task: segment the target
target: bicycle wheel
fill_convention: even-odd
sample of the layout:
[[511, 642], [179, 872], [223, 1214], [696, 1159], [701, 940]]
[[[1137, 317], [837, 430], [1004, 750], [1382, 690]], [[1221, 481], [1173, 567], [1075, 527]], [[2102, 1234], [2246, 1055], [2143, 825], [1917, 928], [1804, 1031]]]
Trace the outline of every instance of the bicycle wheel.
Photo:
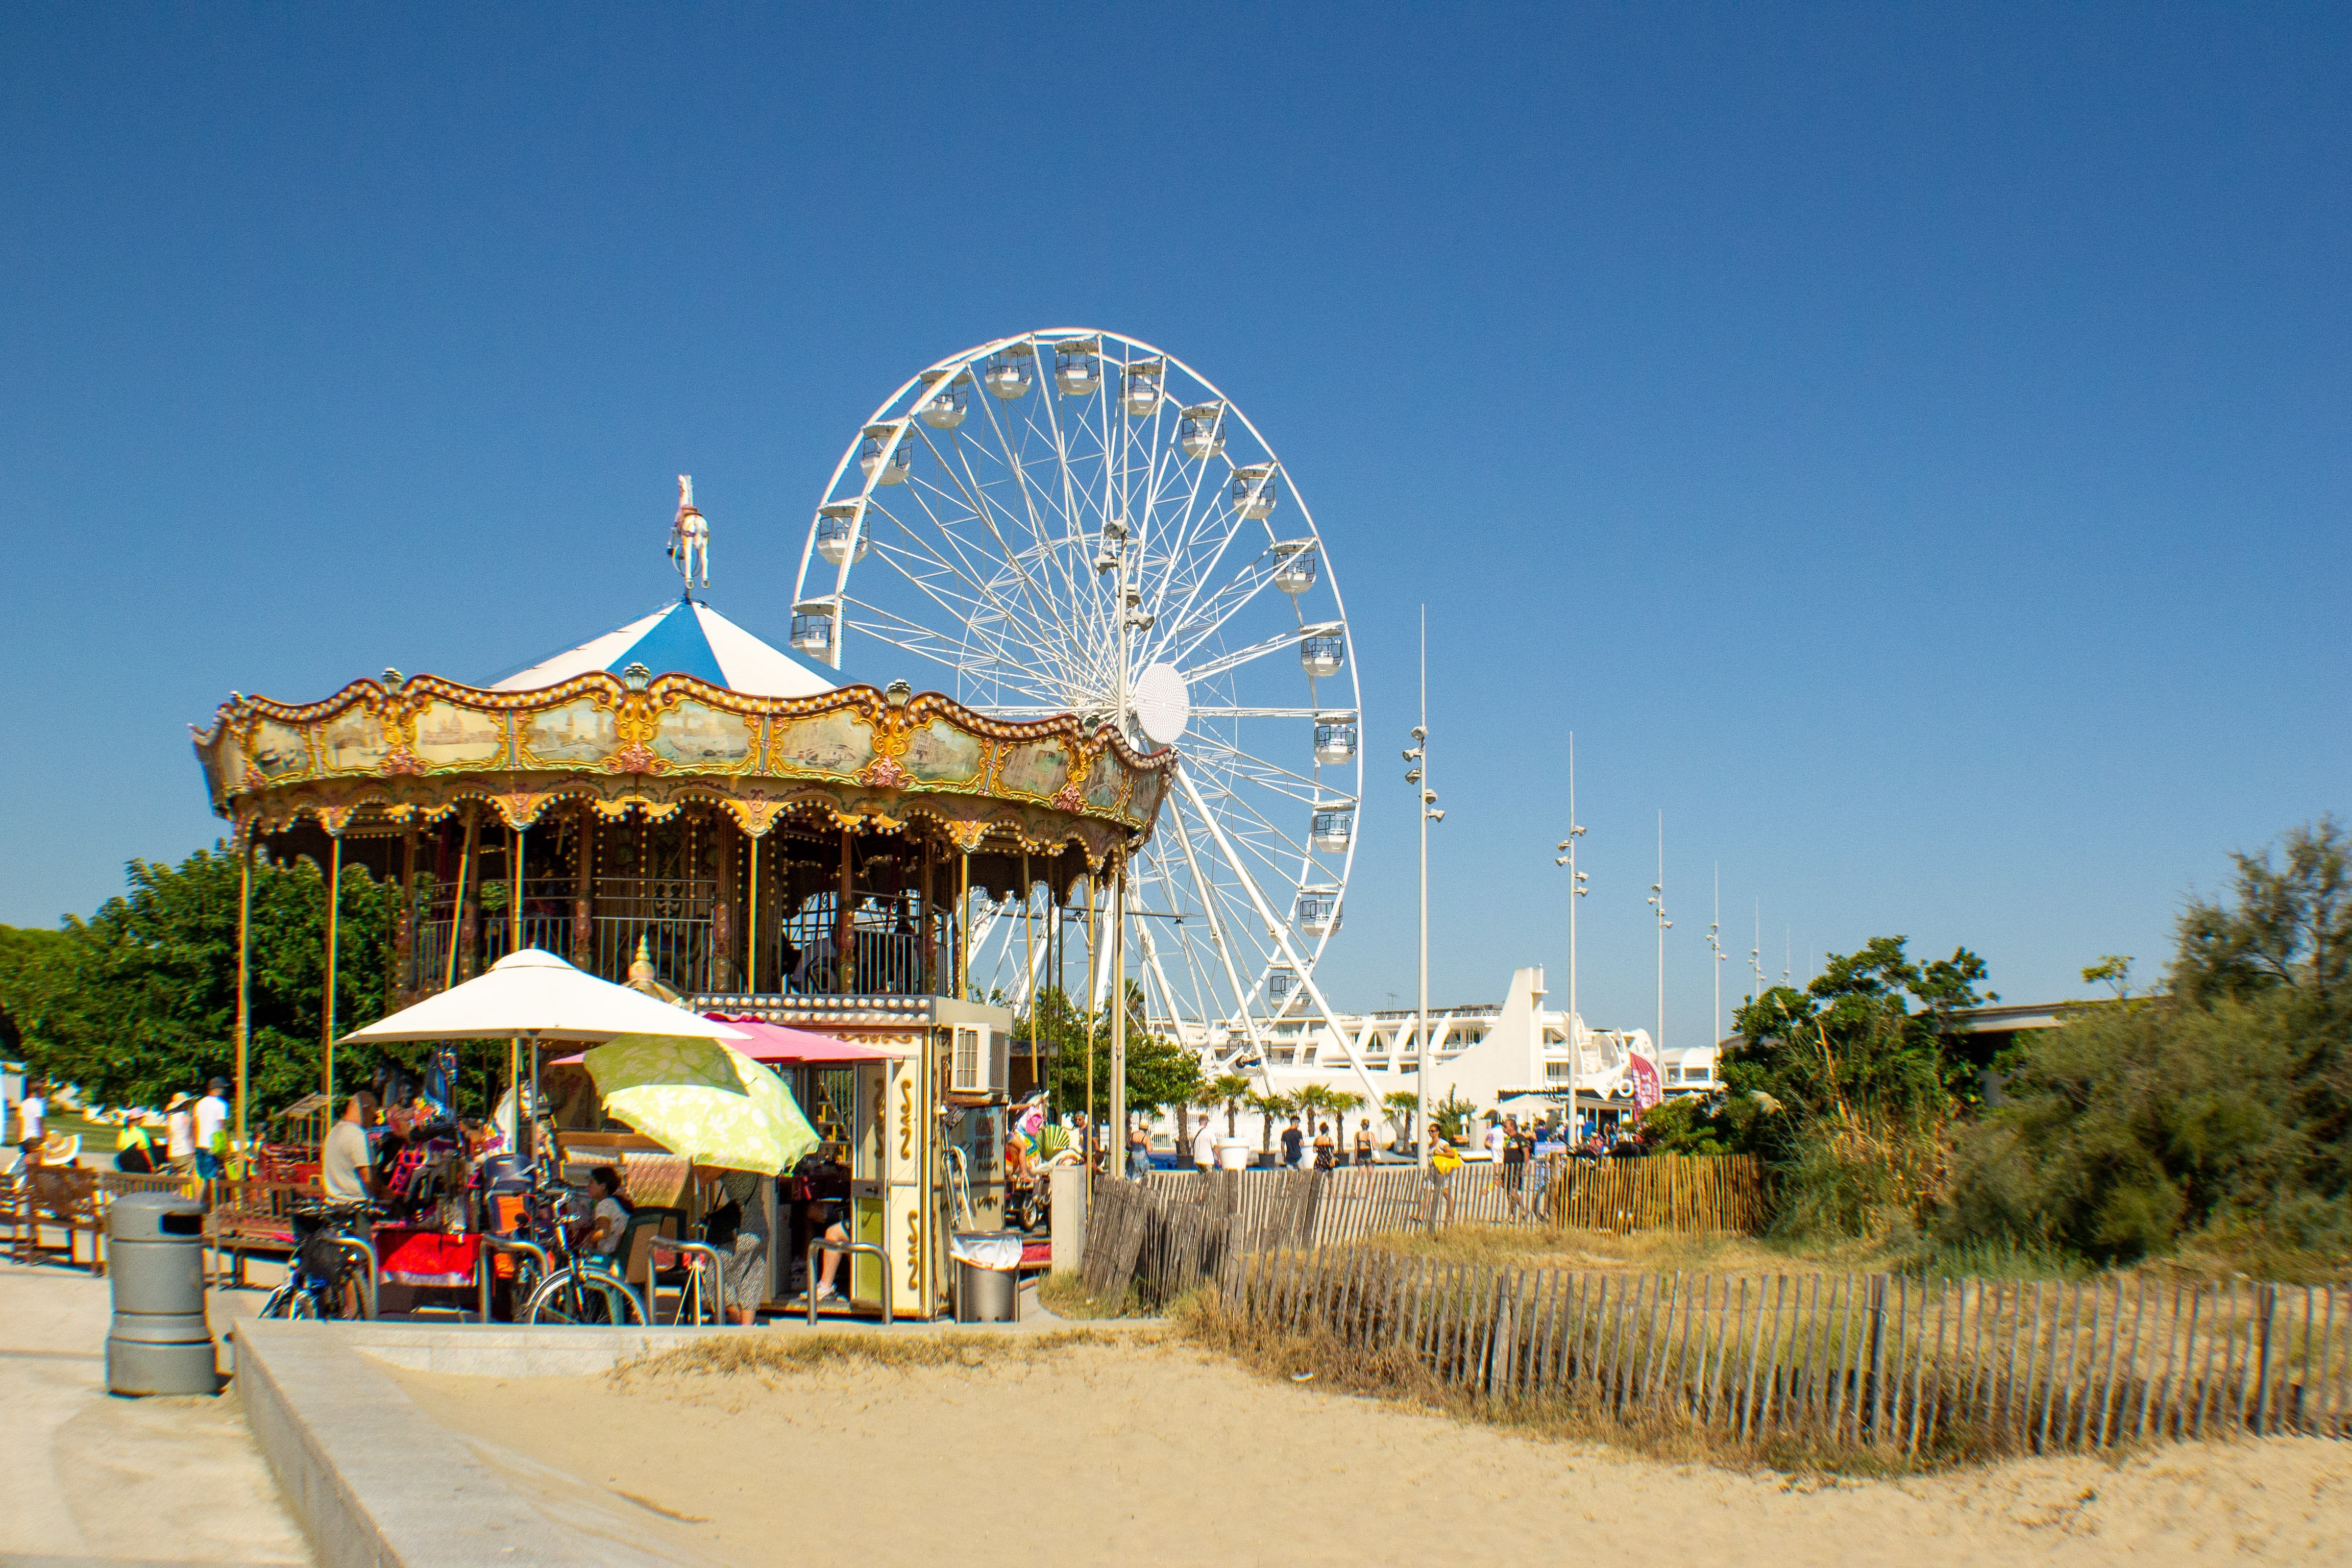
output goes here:
[[550, 1324], [643, 1325], [645, 1317], [634, 1293], [616, 1282], [583, 1273], [568, 1272], [551, 1277], [530, 1299], [523, 1321], [530, 1325]]
[[289, 1281], [276, 1288], [267, 1299], [256, 1315], [260, 1319], [278, 1320], [289, 1317], [291, 1300], [301, 1294], [292, 1281]]

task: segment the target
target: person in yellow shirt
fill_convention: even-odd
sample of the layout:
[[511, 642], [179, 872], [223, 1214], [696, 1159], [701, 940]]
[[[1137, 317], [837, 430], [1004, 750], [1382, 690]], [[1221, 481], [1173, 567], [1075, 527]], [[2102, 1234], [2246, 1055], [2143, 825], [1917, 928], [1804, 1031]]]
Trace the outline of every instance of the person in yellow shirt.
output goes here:
[[1464, 1163], [1459, 1152], [1443, 1134], [1434, 1134], [1432, 1139], [1433, 1145], [1429, 1160], [1427, 1177], [1433, 1200], [1442, 1198], [1445, 1223], [1452, 1224], [1454, 1217], [1454, 1194], [1453, 1179]]

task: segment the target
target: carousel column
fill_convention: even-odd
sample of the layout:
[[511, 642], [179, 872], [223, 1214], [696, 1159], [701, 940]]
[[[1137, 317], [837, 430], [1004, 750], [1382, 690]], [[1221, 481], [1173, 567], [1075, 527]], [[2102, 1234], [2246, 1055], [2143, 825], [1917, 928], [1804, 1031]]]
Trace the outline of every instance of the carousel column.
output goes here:
[[1127, 1121], [1125, 958], [1127, 871], [1123, 856], [1114, 862], [1110, 905], [1114, 922], [1110, 935], [1111, 959], [1111, 1004], [1109, 1015], [1109, 1068], [1110, 1121], [1118, 1141], [1110, 1156], [1116, 1163], [1111, 1168], [1125, 1172], [1130, 1134]]
[[415, 887], [417, 856], [417, 834], [412, 826], [404, 832], [403, 859], [400, 881], [400, 904], [394, 945], [394, 975], [383, 1012], [397, 1011], [416, 990], [415, 972]]
[[235, 1060], [236, 1079], [236, 1149], [244, 1152], [247, 1134], [251, 1021], [250, 1013], [250, 967], [249, 946], [251, 894], [257, 822], [248, 822], [241, 854], [237, 936]]
[[[479, 970], [481, 923], [479, 886], [482, 875], [477, 858], [480, 850], [480, 818], [478, 808], [468, 812], [466, 823], [466, 838], [461, 853], [458, 966], [458, 980], [471, 979]], [[470, 863], [473, 870], [469, 879], [466, 869]]]
[[746, 850], [747, 863], [745, 880], [745, 931], [744, 990], [747, 994], [758, 994], [760, 988], [759, 919], [761, 910], [759, 881], [759, 863], [760, 836], [747, 834]]
[[709, 963], [704, 984], [711, 991], [730, 992], [735, 989], [733, 953], [734, 921], [732, 916], [736, 887], [736, 837], [731, 819], [724, 813], [713, 813], [715, 897], [711, 910], [709, 946]]
[[474, 803], [467, 803], [464, 810], [460, 857], [443, 980], [443, 989], [452, 988], [459, 982], [461, 964], [467, 978], [473, 971], [466, 951], [477, 927], [470, 903], [471, 860], [478, 832]]
[[953, 917], [952, 947], [952, 965], [955, 983], [954, 996], [962, 1000], [969, 993], [971, 866], [971, 853], [967, 850], [961, 855], [959, 896]]
[[331, 834], [331, 865], [327, 888], [327, 921], [325, 977], [322, 1005], [322, 1037], [320, 1091], [327, 1098], [329, 1118], [333, 1116], [334, 1068], [333, 1062], [339, 963], [339, 932], [341, 845], [340, 833]]
[[593, 892], [595, 870], [596, 817], [593, 806], [583, 801], [579, 806], [576, 826], [575, 873], [572, 904], [571, 962], [583, 971], [590, 971], [593, 963]]
[[937, 963], [938, 940], [935, 921], [937, 913], [934, 890], [935, 843], [927, 833], [923, 840], [923, 861], [921, 888], [922, 988], [927, 994], [938, 994], [940, 989]]
[[508, 908], [509, 911], [507, 953], [510, 955], [521, 951], [523, 942], [524, 859], [527, 852], [527, 827], [517, 826], [509, 830]]
[[849, 994], [854, 987], [856, 962], [853, 851], [852, 829], [845, 826], [841, 831], [841, 853], [835, 927], [835, 993]]

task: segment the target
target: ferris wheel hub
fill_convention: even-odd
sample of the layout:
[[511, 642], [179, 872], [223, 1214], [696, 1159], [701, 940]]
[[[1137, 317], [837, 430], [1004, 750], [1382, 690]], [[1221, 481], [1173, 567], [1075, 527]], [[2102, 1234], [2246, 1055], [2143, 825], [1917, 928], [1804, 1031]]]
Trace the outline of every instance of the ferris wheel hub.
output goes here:
[[1163, 661], [1151, 664], [1139, 674], [1130, 691], [1130, 710], [1141, 732], [1155, 745], [1163, 747], [1174, 744], [1183, 736], [1191, 719], [1190, 691], [1183, 677], [1174, 665]]

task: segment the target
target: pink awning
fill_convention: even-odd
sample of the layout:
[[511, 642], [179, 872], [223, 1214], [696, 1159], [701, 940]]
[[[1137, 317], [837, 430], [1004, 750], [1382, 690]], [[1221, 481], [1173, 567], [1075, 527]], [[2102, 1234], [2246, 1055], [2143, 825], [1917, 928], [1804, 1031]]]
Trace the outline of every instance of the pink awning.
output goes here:
[[[745, 1037], [724, 1042], [731, 1048], [762, 1064], [841, 1064], [899, 1059], [904, 1052], [860, 1044], [758, 1020], [752, 1016], [709, 1013], [702, 1016], [728, 1024]], [[556, 1065], [576, 1064], [584, 1060], [584, 1051], [557, 1059]]]
[[902, 1053], [873, 1046], [864, 1045], [762, 1021], [750, 1016], [710, 1013], [703, 1016], [712, 1020], [726, 1023], [751, 1037], [728, 1043], [751, 1058], [768, 1064], [785, 1063], [817, 1064], [894, 1060]]

